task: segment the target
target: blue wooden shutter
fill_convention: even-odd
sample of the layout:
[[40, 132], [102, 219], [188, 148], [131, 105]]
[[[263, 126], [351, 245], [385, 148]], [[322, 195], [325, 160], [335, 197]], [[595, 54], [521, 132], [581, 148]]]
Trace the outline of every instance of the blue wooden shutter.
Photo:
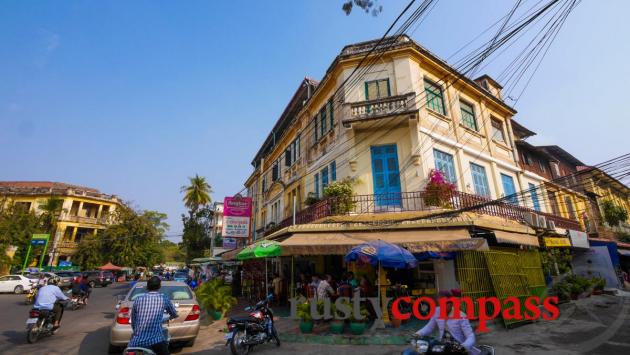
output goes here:
[[528, 186], [530, 190], [530, 197], [532, 201], [534, 209], [537, 211], [541, 211], [539, 200], [537, 194], [537, 190], [535, 185], [531, 183], [529, 183]]
[[475, 191], [476, 194], [482, 196], [490, 197], [490, 193], [488, 183], [486, 172], [484, 167], [473, 163], [470, 163], [471, 170]]
[[337, 162], [333, 161], [330, 163], [331, 177], [331, 181], [336, 181], [336, 163]]
[[502, 183], [504, 191], [505, 197], [507, 197], [506, 201], [512, 204], [517, 205], [518, 205], [518, 198], [516, 195], [516, 191], [514, 181], [512, 177], [504, 174], [501, 174]]
[[436, 149], [434, 149], [435, 168], [444, 174], [447, 180], [452, 183], [456, 183], [456, 176], [454, 164], [453, 160], [453, 156], [449, 154]]

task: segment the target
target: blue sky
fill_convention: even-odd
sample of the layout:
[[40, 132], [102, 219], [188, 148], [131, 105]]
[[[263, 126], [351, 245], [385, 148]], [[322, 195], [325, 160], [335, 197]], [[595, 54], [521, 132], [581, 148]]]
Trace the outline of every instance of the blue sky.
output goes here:
[[[215, 200], [239, 191], [251, 170], [250, 161], [304, 76], [319, 79], [344, 45], [380, 37], [407, 2], [380, 0], [385, 10], [377, 18], [357, 11], [347, 17], [340, 9], [342, 0], [230, 1], [102, 1], [32, 2], [7, 0], [0, 3], [0, 180], [51, 180], [91, 186], [131, 201], [139, 208], [159, 210], [168, 214], [172, 235], [181, 232], [180, 215], [184, 210], [179, 189], [195, 173], [206, 176], [213, 187]], [[518, 105], [517, 120], [538, 133], [533, 143], [560, 145], [587, 163], [594, 164], [629, 151], [630, 116], [627, 109], [627, 85], [629, 78], [630, 30], [626, 20], [630, 2], [621, 0], [604, 2], [584, 1], [571, 15]], [[510, 1], [470, 1], [442, 0], [424, 23], [411, 36], [444, 59], [506, 13], [514, 3]], [[487, 73], [496, 75], [502, 68], [501, 58], [488, 67]]]

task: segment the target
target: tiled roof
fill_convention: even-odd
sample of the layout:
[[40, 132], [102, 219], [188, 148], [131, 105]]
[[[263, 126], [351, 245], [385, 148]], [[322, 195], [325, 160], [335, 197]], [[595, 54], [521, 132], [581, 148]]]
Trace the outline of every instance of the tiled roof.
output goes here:
[[97, 189], [70, 184], [58, 182], [44, 181], [0, 181], [0, 187], [17, 188], [43, 188], [66, 189], [70, 188], [74, 189], [78, 189], [91, 192], [100, 192]]

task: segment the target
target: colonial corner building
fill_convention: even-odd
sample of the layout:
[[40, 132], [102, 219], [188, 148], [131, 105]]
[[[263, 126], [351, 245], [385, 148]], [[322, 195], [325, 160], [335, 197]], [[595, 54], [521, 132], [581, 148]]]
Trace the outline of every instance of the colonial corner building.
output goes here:
[[72, 261], [72, 255], [76, 252], [81, 239], [87, 235], [96, 235], [110, 224], [110, 216], [121, 203], [115, 195], [109, 195], [102, 193], [97, 189], [57, 182], [37, 181], [0, 181], [0, 197], [7, 203], [13, 203], [37, 214], [42, 212], [39, 206], [45, 204], [47, 199], [53, 197], [63, 200], [63, 206], [57, 222], [57, 227], [50, 240], [49, 249], [45, 258], [45, 265], [57, 266], [60, 261]]
[[[613, 194], [615, 202], [628, 208], [628, 188], [595, 168], [587, 166], [558, 146], [534, 146], [526, 140], [536, 133], [515, 120], [516, 110], [506, 103], [499, 83], [487, 75], [469, 78], [405, 35], [348, 45], [334, 59], [321, 80], [303, 79], [252, 161], [253, 171], [244, 184], [253, 200], [253, 224], [250, 240], [268, 239], [280, 242], [283, 258], [275, 264], [274, 270], [339, 274], [345, 265], [340, 257], [358, 244], [377, 239], [403, 246], [424, 260], [414, 274], [420, 294], [429, 294], [438, 289], [461, 289], [464, 295], [478, 295], [484, 290], [493, 290], [494, 294], [511, 295], [517, 292], [500, 282], [493, 288], [488, 278], [480, 278], [482, 271], [466, 274], [480, 265], [490, 275], [510, 274], [514, 279], [509, 283], [533, 291], [546, 289], [539, 250], [561, 247], [576, 252], [581, 248], [589, 249], [588, 238], [600, 239], [608, 229], [601, 217], [601, 200]], [[432, 170], [438, 170], [456, 189], [448, 201], [437, 205], [430, 203], [424, 190]], [[356, 181], [350, 201], [343, 210], [323, 194], [327, 185], [344, 179]], [[439, 218], [429, 216], [463, 208], [466, 212]], [[435, 252], [451, 254], [451, 260], [432, 260]], [[380, 273], [381, 294], [388, 282], [386, 273]], [[233, 259], [240, 249], [223, 254], [224, 259]], [[527, 280], [522, 279], [521, 265], [526, 269]], [[253, 272], [262, 266], [252, 264]]]

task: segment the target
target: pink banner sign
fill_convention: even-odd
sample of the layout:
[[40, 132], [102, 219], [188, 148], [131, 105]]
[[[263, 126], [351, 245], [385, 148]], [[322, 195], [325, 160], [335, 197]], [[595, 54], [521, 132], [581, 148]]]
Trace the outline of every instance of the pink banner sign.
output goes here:
[[252, 209], [252, 199], [248, 197], [243, 197], [238, 193], [235, 197], [226, 197], [224, 200], [224, 210], [222, 234], [223, 238], [247, 238], [249, 235], [249, 228]]
[[242, 197], [239, 193], [233, 197], [225, 197], [224, 202], [224, 216], [247, 217], [251, 217], [252, 205], [252, 199], [249, 197]]

